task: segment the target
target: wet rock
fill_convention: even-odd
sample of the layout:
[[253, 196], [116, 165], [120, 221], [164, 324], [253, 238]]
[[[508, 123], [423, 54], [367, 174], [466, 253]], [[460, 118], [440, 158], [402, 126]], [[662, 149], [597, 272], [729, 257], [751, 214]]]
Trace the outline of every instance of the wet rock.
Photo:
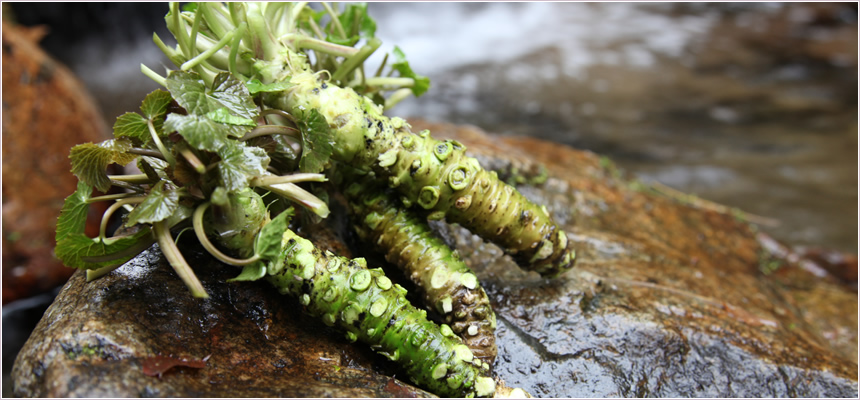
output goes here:
[[[518, 187], [530, 199], [545, 204], [577, 248], [578, 267], [560, 279], [547, 280], [518, 269], [499, 249], [456, 226], [433, 223], [446, 242], [456, 247], [484, 285], [498, 316], [496, 373], [509, 384], [541, 397], [657, 396], [662, 397], [857, 397], [857, 294], [841, 280], [826, 273], [816, 275], [799, 263], [779, 256], [740, 212], [729, 214], [701, 208], [700, 204], [661, 194], [640, 183], [628, 180], [608, 161], [590, 153], [532, 139], [492, 137], [474, 129], [414, 123], [416, 129], [430, 128], [437, 137], [459, 140], [477, 157], [510, 172], [547, 174], [544, 183]], [[239, 271], [211, 261], [191, 240], [181, 244], [211, 297], [206, 300], [192, 299], [155, 247], [102, 279], [87, 284], [82, 273], [76, 273], [47, 312], [14, 365], [15, 393], [21, 396], [331, 397], [421, 397], [430, 395], [402, 381], [409, 380], [386, 359], [302, 314], [298, 300], [282, 297], [264, 283], [224, 283]], [[369, 264], [387, 267], [379, 255], [368, 254], [346, 229], [343, 211], [335, 201], [326, 225], [300, 231], [322, 247], [368, 257]], [[186, 363], [150, 377], [152, 363], [166, 359]], [[531, 176], [515, 181], [536, 183]]]
[[[225, 280], [237, 275], [238, 270], [209, 259], [201, 249], [191, 243], [184, 246], [185, 254], [211, 296], [207, 300], [193, 299], [155, 246], [104, 278], [88, 284], [82, 271], [75, 273], [45, 315], [21, 353], [13, 369], [16, 395], [29, 397], [428, 397], [428, 393], [399, 381], [396, 370], [378, 360], [369, 349], [350, 344], [344, 337], [323, 324], [302, 314], [297, 300], [282, 296], [265, 282], [226, 284]], [[168, 370], [158, 366], [172, 361], [179, 363]]]

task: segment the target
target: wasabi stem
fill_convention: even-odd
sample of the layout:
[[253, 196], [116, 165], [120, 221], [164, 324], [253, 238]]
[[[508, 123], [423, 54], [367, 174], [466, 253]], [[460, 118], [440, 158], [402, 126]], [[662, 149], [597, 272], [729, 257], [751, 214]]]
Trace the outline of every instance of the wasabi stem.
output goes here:
[[106, 195], [94, 197], [87, 200], [86, 199], [86, 203], [90, 204], [103, 201], [110, 201], [124, 199], [133, 196], [137, 195], [133, 193], [117, 193], [119, 194]]
[[127, 152], [134, 154], [158, 158], [164, 160], [166, 160], [164, 156], [161, 152], [153, 150], [147, 149], [132, 148]]
[[186, 160], [195, 170], [198, 174], [204, 174], [207, 168], [193, 152], [189, 149], [184, 149], [179, 152]]
[[136, 174], [132, 175], [107, 175], [110, 180], [125, 182], [130, 183], [150, 183], [151, 181], [147, 175], [143, 174]]
[[276, 184], [304, 182], [323, 182], [328, 181], [324, 174], [301, 173], [290, 174], [292, 175], [278, 176], [271, 176], [257, 177], [251, 180], [249, 184], [251, 186], [266, 186]]
[[142, 203], [145, 199], [145, 197], [140, 196], [138, 197], [128, 197], [120, 199], [107, 208], [103, 215], [101, 220], [99, 234], [99, 238], [103, 239], [106, 237], [106, 233], [107, 225], [112, 215], [116, 210], [125, 205], [132, 204], [137, 204]]
[[344, 46], [325, 41], [299, 34], [287, 34], [280, 37], [280, 39], [292, 44], [296, 49], [305, 49], [319, 51], [337, 57], [351, 57], [359, 53], [359, 50], [352, 47]]
[[378, 38], [373, 38], [355, 54], [345, 60], [332, 75], [331, 79], [335, 81], [340, 81], [357, 67], [361, 66], [364, 62], [382, 43]]
[[296, 138], [301, 140], [301, 132], [295, 128], [285, 126], [271, 125], [263, 125], [255, 128], [243, 136], [240, 140], [244, 141], [252, 139], [257, 137], [271, 135], [284, 135]]
[[202, 204], [196, 208], [192, 217], [193, 229], [200, 243], [210, 254], [223, 263], [235, 266], [244, 266], [252, 264], [262, 259], [256, 254], [249, 258], [243, 259], [239, 259], [228, 256], [216, 248], [207, 237], [205, 231], [203, 224], [203, 216], [210, 204], [208, 202]]
[[[143, 64], [140, 64], [141, 72], [146, 76], [153, 80], [157, 83], [163, 87], [166, 87], [166, 79]], [[174, 62], [176, 61], [170, 60]]]
[[315, 196], [296, 185], [292, 183], [278, 183], [276, 184], [268, 184], [260, 186], [285, 198], [303, 205], [322, 218], [326, 218], [330, 212], [329, 208], [325, 203]]
[[[214, 45], [204, 52], [196, 56], [190, 60], [184, 63], [180, 67], [181, 70], [186, 71], [195, 67], [218, 51], [229, 42], [232, 40], [234, 34], [239, 31], [239, 27], [226, 35]], [[196, 31], [192, 31], [195, 38], [196, 38]], [[196, 46], [191, 46], [192, 49], [196, 49]]]
[[162, 252], [165, 256], [170, 264], [189, 289], [192, 295], [199, 298], [207, 298], [209, 297], [198, 278], [196, 276], [191, 268], [185, 260], [173, 239], [170, 233], [165, 221], [160, 221], [153, 224], [154, 232]]
[[167, 161], [170, 166], [175, 166], [175, 159], [173, 155], [168, 151], [160, 139], [152, 121], [148, 119], [147, 123], [147, 127], [151, 135], [153, 141], [161, 153], [163, 158]]

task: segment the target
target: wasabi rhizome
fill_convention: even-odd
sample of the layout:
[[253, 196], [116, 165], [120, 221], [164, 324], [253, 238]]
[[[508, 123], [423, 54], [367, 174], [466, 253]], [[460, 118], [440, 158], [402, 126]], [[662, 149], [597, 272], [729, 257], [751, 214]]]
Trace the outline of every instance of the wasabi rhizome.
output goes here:
[[[524, 396], [493, 380], [490, 366], [496, 356], [494, 312], [475, 275], [427, 226], [427, 219], [442, 219], [459, 224], [502, 247], [520, 266], [555, 278], [574, 266], [575, 255], [565, 233], [552, 221], [545, 208], [534, 204], [466, 154], [462, 143], [434, 139], [428, 131], [413, 133], [407, 121], [383, 115], [383, 111], [410, 95], [422, 95], [429, 87], [429, 79], [415, 73], [398, 48], [375, 69], [365, 68], [365, 61], [380, 46], [375, 23], [362, 3], [337, 7], [299, 3], [190, 3], [182, 8], [173, 3], [165, 20], [178, 45], [171, 47], [155, 34], [154, 41], [178, 68], [162, 75], [143, 65], [141, 71], [167, 89], [154, 91], [143, 100], [140, 110], [117, 117], [113, 140], [79, 145], [71, 149], [72, 170], [79, 179], [78, 191], [66, 199], [57, 227], [57, 254], [67, 266], [86, 269], [90, 280], [106, 274], [157, 241], [167, 260], [196, 297], [208, 296], [176, 244], [173, 231], [191, 229], [206, 250], [223, 263], [244, 268], [233, 281], [267, 280], [283, 293], [297, 298], [306, 311], [399, 364], [415, 384], [445, 397]], [[411, 278], [423, 295], [424, 306], [447, 323], [438, 325], [406, 300], [404, 288], [391, 282], [380, 268], [369, 268], [363, 258], [349, 259], [321, 250], [294, 232], [293, 214], [305, 211], [323, 219], [330, 213], [326, 202], [297, 184], [345, 180], [342, 189], [352, 206], [353, 223], [360, 237], [372, 243]], [[113, 201], [104, 216], [99, 237], [89, 238], [83, 232], [89, 203]], [[107, 220], [121, 208], [128, 208], [122, 235], [107, 237]], [[110, 163], [135, 164], [142, 174], [106, 175]], [[124, 192], [91, 198], [94, 188], [105, 193], [114, 186]]]

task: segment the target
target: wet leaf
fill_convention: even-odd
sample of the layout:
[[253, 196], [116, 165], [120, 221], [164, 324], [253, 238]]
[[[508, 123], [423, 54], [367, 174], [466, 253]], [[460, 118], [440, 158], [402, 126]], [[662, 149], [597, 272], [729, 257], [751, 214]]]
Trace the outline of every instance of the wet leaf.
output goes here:
[[62, 241], [66, 236], [76, 233], [83, 233], [85, 230], [89, 204], [86, 201], [90, 199], [93, 188], [80, 180], [77, 185], [77, 190], [65, 199], [57, 224], [56, 233], [56, 243]]
[[317, 173], [323, 171], [329, 164], [334, 144], [334, 136], [324, 116], [314, 109], [309, 112], [306, 118], [299, 121], [299, 126], [302, 133], [303, 143], [303, 150], [299, 165], [300, 172]]
[[288, 89], [294, 85], [288, 80], [280, 81], [268, 84], [264, 84], [257, 79], [251, 79], [245, 84], [251, 95], [262, 92], [279, 92]]
[[[68, 267], [84, 269], [94, 269], [123, 263], [137, 255], [140, 251], [126, 252], [136, 248], [141, 244], [149, 244], [152, 237], [150, 229], [142, 229], [130, 236], [115, 237], [103, 239], [87, 237], [84, 233], [70, 233], [66, 235], [57, 244], [55, 251], [56, 256]], [[101, 258], [97, 261], [91, 261], [96, 257]], [[118, 255], [111, 258], [110, 255]]]
[[249, 129], [249, 127], [238, 125], [234, 125], [218, 123], [207, 117], [198, 115], [191, 115], [169, 114], [165, 123], [164, 128], [166, 132], [176, 131], [194, 148], [213, 152], [217, 152], [228, 145], [229, 137], [242, 137]]
[[113, 126], [113, 133], [116, 138], [133, 138], [143, 143], [146, 143], [151, 140], [151, 135], [147, 124], [147, 120], [139, 114], [131, 112], [127, 112], [118, 117]]
[[266, 275], [267, 269], [262, 261], [258, 261], [250, 265], [244, 266], [242, 272], [237, 276], [235, 278], [227, 279], [227, 282], [252, 281], [258, 280]]
[[221, 186], [231, 193], [248, 187], [248, 181], [253, 178], [264, 175], [269, 163], [269, 157], [262, 148], [246, 146], [242, 143], [231, 143], [229, 146], [225, 147], [218, 153], [222, 158], [218, 165], [221, 179]]
[[242, 82], [228, 73], [223, 72], [216, 75], [213, 85], [213, 89], [206, 94], [210, 101], [210, 112], [223, 107], [228, 109], [233, 115], [243, 118], [253, 120], [259, 116], [257, 108], [248, 90]]
[[216, 122], [225, 124], [236, 125], [241, 125], [254, 127], [257, 125], [255, 121], [251, 119], [240, 117], [230, 114], [229, 110], [223, 107], [216, 110], [210, 112], [206, 114], [206, 117]]
[[103, 192], [107, 192], [111, 186], [106, 170], [109, 164], [116, 163], [124, 166], [139, 156], [127, 152], [133, 148], [130, 140], [125, 138], [107, 140], [97, 144], [87, 143], [77, 145], [71, 149], [70, 156], [73, 174], [80, 180], [94, 187]]
[[127, 218], [126, 226], [132, 226], [141, 223], [152, 223], [161, 221], [170, 217], [177, 209], [179, 205], [179, 194], [174, 190], [164, 190], [165, 181], [159, 181], [150, 190], [145, 200], [134, 208], [129, 214]]
[[140, 107], [141, 111], [146, 118], [154, 120], [165, 115], [172, 98], [169, 92], [159, 89], [157, 89], [146, 96]]
[[186, 109], [188, 113], [201, 115], [211, 111], [209, 99], [206, 96], [206, 89], [205, 82], [195, 72], [171, 71], [166, 80], [166, 86], [179, 105]]
[[287, 229], [294, 212], [291, 207], [278, 215], [262, 228], [255, 243], [255, 252], [261, 257], [265, 259], [274, 260], [278, 257], [280, 253], [283, 235]]
[[141, 105], [142, 116], [136, 113], [128, 112], [118, 117], [113, 127], [114, 135], [117, 138], [126, 137], [134, 139], [145, 145], [153, 140], [147, 124], [151, 120], [156, 133], [163, 138], [164, 134], [162, 127], [167, 109], [172, 99], [169, 92], [158, 89], [147, 95]]
[[211, 89], [207, 88], [204, 81], [194, 72], [171, 71], [166, 80], [166, 84], [169, 91], [180, 105], [190, 114], [203, 115], [221, 108], [226, 108], [232, 115], [247, 119], [256, 119], [259, 114], [256, 106], [248, 90], [241, 81], [233, 77], [228, 73], [221, 73], [216, 76]]
[[[138, 252], [123, 253], [124, 251], [132, 249], [147, 241], [151, 237], [148, 229], [143, 229], [130, 236], [101, 239], [88, 237], [84, 234], [89, 206], [87, 202], [91, 198], [92, 187], [79, 180], [76, 192], [66, 198], [57, 225], [55, 255], [68, 267], [88, 269], [94, 269], [124, 262], [135, 256]], [[101, 257], [104, 259], [97, 261], [84, 261], [88, 257]], [[119, 253], [118, 257], [111, 257], [108, 255]]]

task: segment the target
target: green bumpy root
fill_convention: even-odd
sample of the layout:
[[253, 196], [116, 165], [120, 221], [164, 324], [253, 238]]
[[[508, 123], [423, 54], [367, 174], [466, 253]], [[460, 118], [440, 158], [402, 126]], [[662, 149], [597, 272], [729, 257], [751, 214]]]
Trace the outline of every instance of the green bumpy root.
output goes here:
[[494, 362], [497, 352], [494, 333], [496, 326], [496, 319], [488, 298], [475, 275], [456, 253], [434, 234], [424, 219], [403, 208], [397, 199], [388, 195], [371, 174], [361, 175], [352, 170], [343, 172], [344, 182], [349, 182], [344, 191], [352, 211], [356, 231], [362, 240], [376, 244], [377, 249], [384, 253], [387, 260], [401, 269], [423, 293], [425, 306], [438, 312], [455, 333], [459, 335], [477, 358], [490, 365]]
[[400, 190], [404, 203], [411, 203], [425, 210], [430, 218], [444, 218], [450, 223], [458, 223], [485, 239], [497, 244], [513, 257], [520, 266], [548, 277], [557, 277], [574, 266], [575, 254], [567, 239], [566, 233], [553, 222], [545, 209], [531, 202], [514, 188], [499, 180], [495, 172], [484, 170], [476, 159], [465, 155], [465, 147], [454, 140], [439, 141], [429, 136], [429, 130], [414, 135], [406, 127], [395, 132], [399, 145], [396, 162], [390, 166], [378, 165], [374, 169], [389, 176], [389, 184]]
[[269, 95], [266, 100], [267, 104], [299, 116], [309, 109], [317, 109], [327, 120], [338, 142], [332, 158], [362, 170], [371, 170], [401, 194], [403, 205], [419, 207], [431, 218], [446, 218], [449, 223], [457, 223], [503, 248], [523, 268], [535, 271], [546, 277], [556, 277], [572, 268], [575, 262], [575, 252], [569, 244], [565, 232], [554, 223], [546, 210], [530, 201], [514, 188], [499, 180], [495, 173], [484, 170], [476, 159], [465, 154], [465, 146], [455, 141], [440, 141], [430, 137], [428, 130], [415, 135], [404, 119], [383, 117], [382, 109], [367, 98], [359, 95], [351, 89], [328, 85], [317, 76], [293, 63], [293, 70], [282, 72], [295, 85], [285, 92]]
[[414, 383], [443, 397], [487, 397], [495, 394], [495, 383], [484, 365], [452, 331], [443, 329], [426, 318], [426, 312], [413, 307], [405, 298], [406, 290], [390, 281], [380, 269], [367, 269], [363, 259], [349, 259], [319, 250], [309, 241], [287, 229], [282, 240], [281, 263], [269, 263], [266, 279], [283, 293], [295, 296], [310, 314], [319, 317], [329, 326], [335, 326], [346, 332], [346, 337], [352, 341], [359, 340], [368, 344], [377, 352], [400, 364], [406, 371]]

